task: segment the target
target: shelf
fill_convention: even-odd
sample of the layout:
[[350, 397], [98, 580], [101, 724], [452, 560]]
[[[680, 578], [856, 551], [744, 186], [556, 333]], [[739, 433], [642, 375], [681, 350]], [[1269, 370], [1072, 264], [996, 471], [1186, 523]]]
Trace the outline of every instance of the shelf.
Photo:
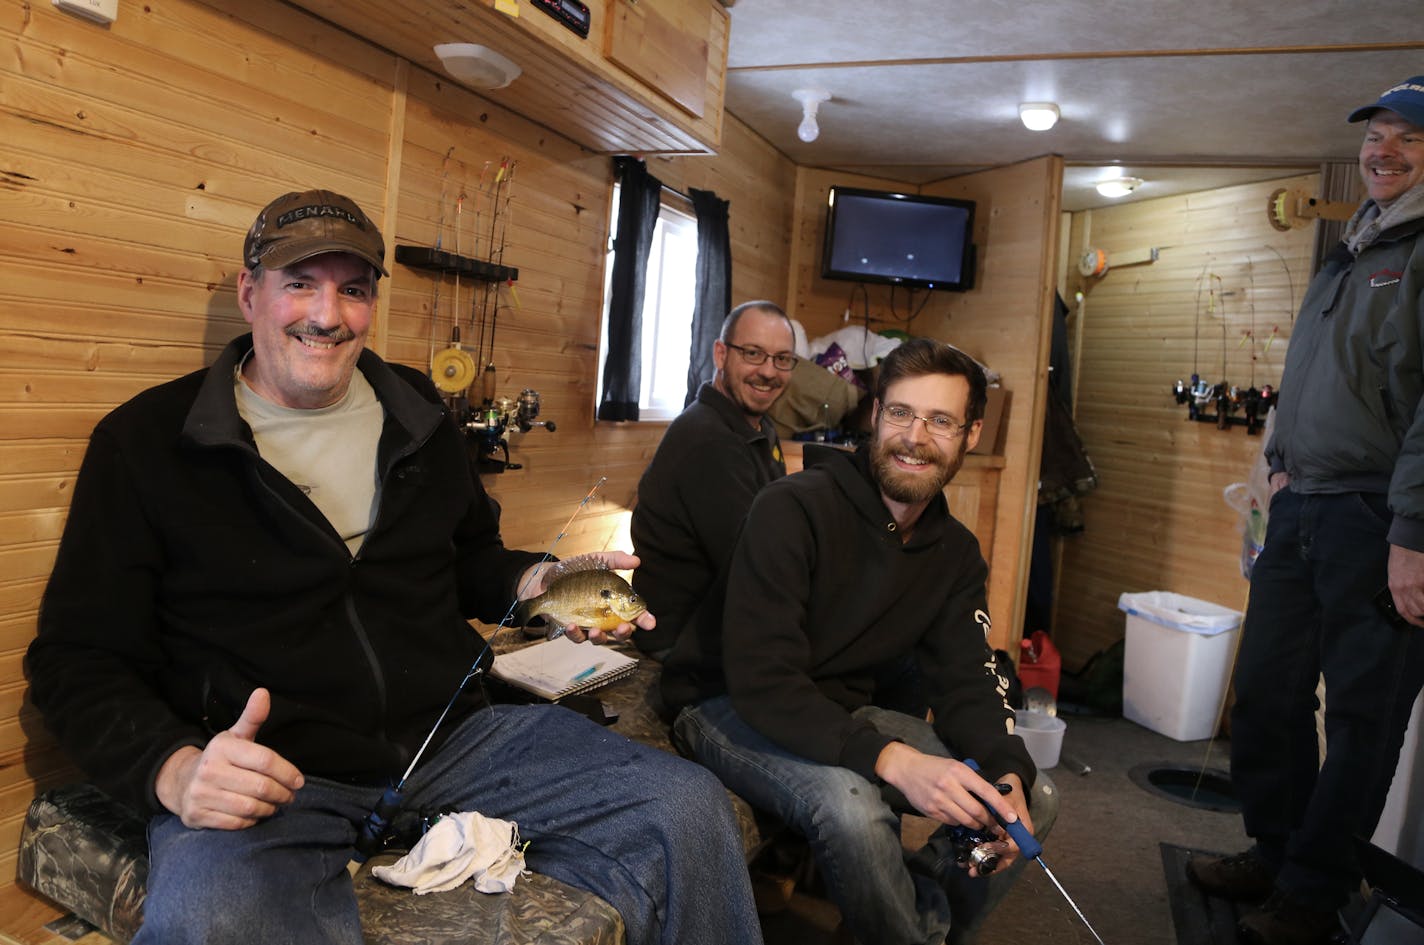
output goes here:
[[395, 249], [395, 261], [408, 267], [447, 274], [453, 274], [493, 282], [518, 281], [518, 269], [500, 265], [427, 247], [397, 245]]

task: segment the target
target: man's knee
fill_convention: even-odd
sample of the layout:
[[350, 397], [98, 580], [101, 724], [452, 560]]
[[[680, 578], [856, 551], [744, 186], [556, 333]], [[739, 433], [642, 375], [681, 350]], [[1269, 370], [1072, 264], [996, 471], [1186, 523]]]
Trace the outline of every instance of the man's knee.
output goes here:
[[1056, 785], [1048, 774], [1041, 769], [1037, 771], [1035, 782], [1028, 794], [1029, 812], [1033, 823], [1035, 837], [1041, 841], [1047, 835], [1057, 818], [1060, 804], [1059, 795]]
[[248, 943], [253, 941], [298, 940], [316, 943], [360, 943], [362, 939], [356, 901], [345, 865], [350, 849], [293, 848], [282, 844], [263, 843], [256, 835], [261, 826], [238, 831], [192, 830], [184, 827], [174, 818], [166, 818], [150, 830], [151, 866], [144, 906], [144, 922], [134, 945], [184, 943]]

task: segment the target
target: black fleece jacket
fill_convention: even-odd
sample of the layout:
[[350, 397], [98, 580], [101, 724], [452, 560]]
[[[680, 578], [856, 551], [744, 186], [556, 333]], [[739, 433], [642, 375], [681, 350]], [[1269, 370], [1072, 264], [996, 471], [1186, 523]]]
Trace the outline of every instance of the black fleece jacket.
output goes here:
[[[213, 367], [146, 391], [107, 415], [90, 438], [28, 661], [32, 698], [65, 748], [95, 782], [139, 809], [159, 810], [152, 786], [159, 767], [180, 745], [200, 745], [235, 722], [254, 687], [271, 689], [274, 706], [257, 738], [309, 775], [377, 783], [402, 772], [483, 645], [465, 618], [497, 622], [510, 602], [520, 573], [539, 556], [504, 549], [490, 502], [469, 466], [464, 443], [425, 376], [364, 351], [358, 364], [386, 411], [378, 453], [379, 511], [362, 547], [354, 557], [311, 500], [261, 458], [233, 400], [233, 371], [251, 344], [250, 334], [229, 344]], [[474, 686], [442, 733], [481, 700]]]
[[834, 455], [806, 470], [768, 485], [753, 502], [732, 562], [719, 633], [700, 621], [666, 660], [661, 696], [672, 710], [725, 691], [744, 720], [783, 747], [813, 761], [846, 767], [874, 781], [874, 763], [890, 739], [851, 713], [872, 700], [876, 668], [912, 652], [923, 675], [937, 735], [958, 757], [974, 757], [990, 780], [1012, 771], [1031, 787], [1036, 770], [1021, 739], [1012, 735], [1014, 714], [1004, 700], [1005, 683], [994, 671], [986, 636], [990, 627], [985, 594], [987, 570], [973, 534], [951, 517], [941, 494], [924, 511], [909, 541], [904, 543], [870, 476], [865, 449], [853, 455]]
[[762, 486], [787, 474], [778, 438], [771, 421], [763, 417], [759, 429], [753, 429], [738, 406], [708, 383], [703, 383], [695, 400], [670, 424], [638, 486], [638, 500], [631, 516], [630, 535], [641, 565], [633, 574], [632, 584], [658, 619], [655, 629], [634, 634], [635, 643], [647, 653], [670, 648], [710, 593], [719, 593], [744, 516]]

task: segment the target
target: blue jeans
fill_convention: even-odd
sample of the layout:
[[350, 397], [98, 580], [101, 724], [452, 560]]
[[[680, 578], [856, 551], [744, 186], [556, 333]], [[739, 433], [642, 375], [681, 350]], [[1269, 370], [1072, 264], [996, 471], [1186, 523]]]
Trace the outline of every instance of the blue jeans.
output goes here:
[[[1359, 880], [1350, 837], [1372, 835], [1381, 813], [1413, 703], [1424, 681], [1424, 630], [1394, 628], [1381, 616], [1372, 599], [1387, 584], [1389, 510], [1382, 494], [1301, 495], [1284, 488], [1271, 501], [1266, 542], [1252, 570], [1250, 596], [1234, 678], [1236, 702], [1232, 712], [1231, 759], [1233, 785], [1242, 803], [1244, 825], [1262, 855], [1278, 869], [1279, 887], [1328, 906], [1340, 905]], [[1326, 754], [1321, 764], [1315, 720], [1317, 679], [1324, 673]]]
[[[435, 810], [446, 804], [517, 822], [529, 868], [603, 897], [623, 915], [629, 944], [760, 943], [761, 937], [735, 818], [724, 788], [708, 772], [672, 754], [634, 743], [564, 708], [541, 706], [502, 706], [481, 710], [459, 725], [439, 751], [416, 768], [404, 791], [405, 810]], [[158, 816], [149, 825], [150, 869], [144, 921], [134, 945], [253, 942], [360, 945], [363, 940], [347, 867], [357, 827], [378, 800], [382, 790], [309, 778], [292, 805], [244, 831], [190, 830], [173, 815]]]
[[[1003, 894], [1024, 863], [985, 879], [971, 879], [955, 862], [947, 829], [938, 830], [922, 850], [906, 855], [901, 843], [900, 814], [914, 811], [896, 789], [871, 782], [845, 767], [815, 763], [785, 750], [743, 722], [725, 695], [682, 709], [674, 723], [674, 738], [682, 749], [714, 771], [728, 787], [756, 808], [776, 816], [807, 840], [830, 897], [840, 910], [844, 921], [859, 943], [890, 945], [943, 942], [953, 923], [958, 933], [974, 926]], [[869, 705], [855, 712], [881, 731], [927, 753], [947, 758], [950, 754], [926, 721]], [[1030, 798], [1036, 834], [1044, 837], [1056, 816], [1058, 792], [1041, 771]]]

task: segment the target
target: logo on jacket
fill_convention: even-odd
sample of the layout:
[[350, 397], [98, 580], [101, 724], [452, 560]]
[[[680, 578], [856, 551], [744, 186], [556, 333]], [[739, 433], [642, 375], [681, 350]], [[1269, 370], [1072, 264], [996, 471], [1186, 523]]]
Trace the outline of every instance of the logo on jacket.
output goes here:
[[1375, 288], [1384, 287], [1400, 283], [1403, 273], [1385, 269], [1383, 269], [1371, 274], [1369, 282], [1370, 287]]

